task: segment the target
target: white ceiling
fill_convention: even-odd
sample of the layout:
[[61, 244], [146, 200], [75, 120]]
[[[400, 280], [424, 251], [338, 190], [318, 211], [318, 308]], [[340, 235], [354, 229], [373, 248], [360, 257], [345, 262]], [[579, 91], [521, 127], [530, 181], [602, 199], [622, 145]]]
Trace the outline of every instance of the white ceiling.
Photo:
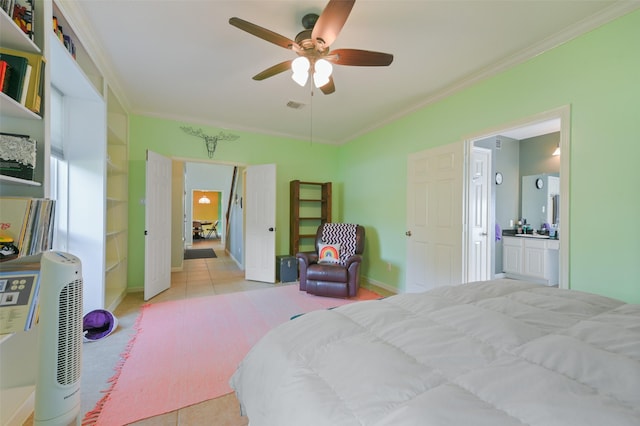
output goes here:
[[[296, 57], [293, 52], [262, 40], [230, 25], [228, 19], [236, 16], [292, 39], [302, 30], [301, 17], [310, 12], [320, 13], [326, 4], [326, 0], [232, 0], [59, 0], [60, 5], [102, 71], [131, 112], [193, 123], [329, 143], [343, 143], [506, 68], [523, 61], [639, 7], [639, 1], [583, 0], [409, 0], [358, 0], [332, 48], [353, 48], [393, 53], [395, 61], [388, 67], [356, 67], [334, 66], [335, 94], [327, 95], [297, 86], [286, 72], [262, 81], [252, 81], [252, 76], [275, 64]], [[303, 103], [303, 109], [293, 109], [286, 106], [289, 101]]]

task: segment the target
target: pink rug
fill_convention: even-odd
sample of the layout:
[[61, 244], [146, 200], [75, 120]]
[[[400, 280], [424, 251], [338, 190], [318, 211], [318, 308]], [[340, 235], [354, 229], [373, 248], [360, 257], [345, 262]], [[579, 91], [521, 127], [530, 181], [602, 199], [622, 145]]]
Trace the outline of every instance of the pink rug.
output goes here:
[[357, 299], [346, 300], [314, 296], [298, 290], [297, 284], [267, 289], [144, 305], [137, 321], [137, 333], [130, 342], [106, 395], [83, 420], [83, 425], [118, 426], [165, 413], [230, 393], [228, 381], [240, 362], [252, 346], [270, 329], [289, 320], [292, 316], [314, 310], [330, 308], [360, 300], [377, 299], [380, 295], [361, 288]]

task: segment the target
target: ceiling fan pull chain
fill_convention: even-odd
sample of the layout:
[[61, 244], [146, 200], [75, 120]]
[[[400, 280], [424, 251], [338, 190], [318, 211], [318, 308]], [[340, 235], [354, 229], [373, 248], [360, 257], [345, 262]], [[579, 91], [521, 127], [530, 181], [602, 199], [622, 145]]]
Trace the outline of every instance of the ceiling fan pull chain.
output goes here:
[[310, 145], [314, 144], [313, 143], [313, 99], [314, 93], [313, 84], [310, 84], [310, 89], [311, 87], [310, 94], [310, 103], [309, 101], [310, 107], [310, 122], [309, 120], [310, 126]]

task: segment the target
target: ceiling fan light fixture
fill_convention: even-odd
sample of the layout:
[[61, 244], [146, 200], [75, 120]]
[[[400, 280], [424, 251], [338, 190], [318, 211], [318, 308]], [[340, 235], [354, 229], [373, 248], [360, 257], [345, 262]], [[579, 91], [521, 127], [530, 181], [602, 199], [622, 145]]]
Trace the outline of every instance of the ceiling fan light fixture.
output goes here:
[[298, 84], [303, 87], [305, 86], [308, 79], [308, 74], [309, 73], [306, 72], [302, 73], [296, 73], [292, 74], [292, 79]]
[[308, 79], [308, 71], [310, 67], [310, 61], [305, 57], [301, 56], [292, 61], [291, 66], [292, 72], [293, 70], [292, 78], [295, 82], [301, 86], [305, 86]]
[[315, 86], [319, 88], [325, 85], [329, 82], [329, 78], [332, 72], [332, 67], [331, 63], [324, 59], [320, 59], [315, 62], [314, 67], [314, 73], [313, 77]]
[[320, 88], [329, 83], [329, 78], [328, 76], [320, 75], [320, 74], [316, 72], [313, 77], [315, 88]]
[[307, 58], [303, 56], [298, 57], [292, 61], [291, 67], [294, 73], [303, 73], [308, 71], [310, 67], [310, 62]]

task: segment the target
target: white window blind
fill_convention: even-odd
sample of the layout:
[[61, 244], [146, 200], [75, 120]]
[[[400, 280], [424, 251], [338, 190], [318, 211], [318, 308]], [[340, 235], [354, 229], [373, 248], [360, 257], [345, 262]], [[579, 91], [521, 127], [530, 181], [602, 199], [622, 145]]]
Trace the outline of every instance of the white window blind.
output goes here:
[[64, 124], [64, 102], [62, 93], [54, 87], [52, 87], [51, 94], [51, 151], [52, 155], [60, 158], [64, 158], [63, 142]]

